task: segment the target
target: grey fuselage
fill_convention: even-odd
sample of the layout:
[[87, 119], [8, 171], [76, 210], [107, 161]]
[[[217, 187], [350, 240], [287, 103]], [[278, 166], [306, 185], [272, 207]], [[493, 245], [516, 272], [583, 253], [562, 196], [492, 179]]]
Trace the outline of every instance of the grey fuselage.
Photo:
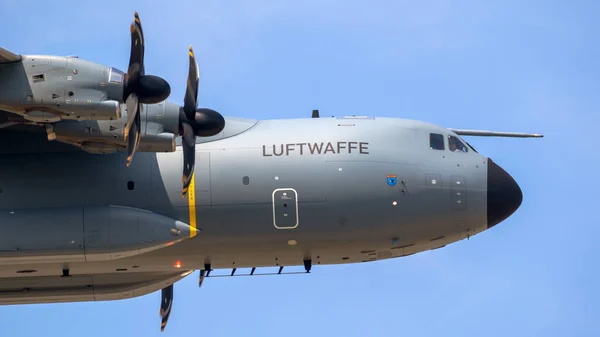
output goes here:
[[[0, 242], [0, 303], [29, 303], [118, 299], [139, 296], [156, 290], [209, 263], [213, 269], [277, 266], [298, 266], [308, 259], [315, 265], [364, 262], [404, 256], [440, 247], [486, 230], [515, 211], [521, 202], [521, 194], [514, 180], [487, 158], [468, 147], [467, 152], [453, 152], [448, 149], [448, 136], [457, 136], [447, 129], [423, 122], [392, 118], [315, 118], [280, 120], [255, 120], [227, 118], [226, 128], [218, 138], [198, 140], [194, 182], [189, 195], [181, 196], [182, 150], [164, 153], [139, 152], [130, 168], [125, 167], [125, 152], [103, 155], [88, 154], [78, 149], [63, 151], [30, 150], [0, 156], [0, 226], [14, 234]], [[160, 223], [171, 221], [191, 226], [176, 243], [170, 243], [143, 251], [141, 241], [126, 242], [126, 235], [145, 235], [152, 241], [161, 233]], [[431, 149], [431, 133], [443, 135], [444, 150]], [[131, 233], [127, 234], [124, 223], [130, 215], [139, 221]], [[97, 239], [102, 230], [124, 232], [110, 239]], [[109, 227], [93, 214], [112, 221]], [[61, 277], [66, 268], [70, 277]]]

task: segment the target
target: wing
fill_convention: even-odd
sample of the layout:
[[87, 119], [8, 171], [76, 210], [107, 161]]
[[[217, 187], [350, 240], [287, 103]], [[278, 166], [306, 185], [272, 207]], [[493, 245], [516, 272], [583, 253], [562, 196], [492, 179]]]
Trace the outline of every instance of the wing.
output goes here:
[[17, 62], [21, 61], [22, 58], [21, 55], [16, 54], [12, 52], [1, 47], [0, 48], [0, 64], [8, 63]]
[[527, 133], [513, 132], [502, 132], [483, 130], [454, 129], [450, 128], [448, 129], [453, 132], [459, 135], [466, 136], [471, 136], [494, 137], [505, 137], [526, 138], [541, 138], [544, 136], [540, 134]]
[[45, 128], [26, 121], [20, 116], [6, 111], [0, 110], [0, 155], [19, 154], [33, 153], [56, 152], [79, 151], [79, 148], [64, 143], [48, 141], [47, 134]]

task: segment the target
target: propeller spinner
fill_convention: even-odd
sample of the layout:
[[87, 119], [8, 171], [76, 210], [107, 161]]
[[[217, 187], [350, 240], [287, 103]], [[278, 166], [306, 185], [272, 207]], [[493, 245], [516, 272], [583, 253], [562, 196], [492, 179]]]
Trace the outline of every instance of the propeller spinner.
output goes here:
[[196, 137], [208, 137], [213, 136], [222, 131], [225, 125], [225, 118], [219, 113], [211, 109], [203, 108], [197, 108], [197, 100], [199, 81], [199, 71], [192, 47], [190, 45], [189, 50], [189, 69], [186, 92], [184, 100], [184, 106], [181, 108], [179, 118], [179, 132], [182, 136], [182, 142], [184, 162], [182, 180], [183, 187], [182, 196], [186, 194], [194, 173], [195, 159], [195, 145]]
[[123, 96], [127, 109], [127, 121], [124, 130], [124, 136], [128, 141], [128, 147], [127, 166], [130, 166], [134, 154], [139, 144], [140, 137], [141, 123], [140, 116], [141, 104], [153, 104], [161, 102], [167, 99], [170, 94], [171, 88], [167, 81], [159, 77], [145, 74], [144, 61], [144, 37], [141, 23], [138, 13], [135, 11], [134, 20], [130, 27], [131, 37], [131, 48], [129, 65], [126, 77], [124, 83], [124, 89]]

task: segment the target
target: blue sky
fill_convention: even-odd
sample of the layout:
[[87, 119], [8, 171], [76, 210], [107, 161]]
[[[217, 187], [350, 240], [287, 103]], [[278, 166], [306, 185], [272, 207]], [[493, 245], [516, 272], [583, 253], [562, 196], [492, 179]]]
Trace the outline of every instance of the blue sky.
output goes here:
[[[598, 42], [600, 1], [467, 1], [463, 0], [389, 1], [173, 1], [95, 1], [29, 2], [2, 0], [1, 45], [17, 53], [75, 55], [125, 70], [129, 55], [129, 27], [135, 9], [140, 13], [146, 38], [146, 71], [165, 77], [172, 85], [171, 100], [182, 103], [188, 70], [187, 47], [193, 44], [201, 71], [199, 103], [228, 115], [263, 119], [308, 117], [315, 107], [324, 115], [360, 114], [420, 119], [449, 127], [544, 133], [545, 139], [468, 139], [481, 153], [489, 156], [517, 179], [524, 193], [523, 205], [511, 218], [487, 232], [441, 249], [399, 259], [371, 263], [314, 268], [312, 275], [210, 279], [198, 290], [196, 273], [176, 285], [173, 312], [164, 336], [387, 336], [391, 335], [462, 336], [591, 336], [600, 334], [597, 242], [600, 232], [597, 216], [600, 158], [596, 131], [600, 120], [600, 46]], [[0, 307], [1, 336], [159, 336], [159, 292], [139, 298], [115, 302]]]

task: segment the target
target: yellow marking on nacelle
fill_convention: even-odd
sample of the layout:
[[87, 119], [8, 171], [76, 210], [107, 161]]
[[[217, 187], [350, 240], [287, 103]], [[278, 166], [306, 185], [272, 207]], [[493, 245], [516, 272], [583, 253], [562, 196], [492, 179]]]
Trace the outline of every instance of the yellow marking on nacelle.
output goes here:
[[187, 191], [188, 199], [189, 216], [190, 220], [189, 222], [190, 228], [190, 238], [196, 236], [196, 215], [195, 192], [195, 173], [192, 173], [191, 180]]

